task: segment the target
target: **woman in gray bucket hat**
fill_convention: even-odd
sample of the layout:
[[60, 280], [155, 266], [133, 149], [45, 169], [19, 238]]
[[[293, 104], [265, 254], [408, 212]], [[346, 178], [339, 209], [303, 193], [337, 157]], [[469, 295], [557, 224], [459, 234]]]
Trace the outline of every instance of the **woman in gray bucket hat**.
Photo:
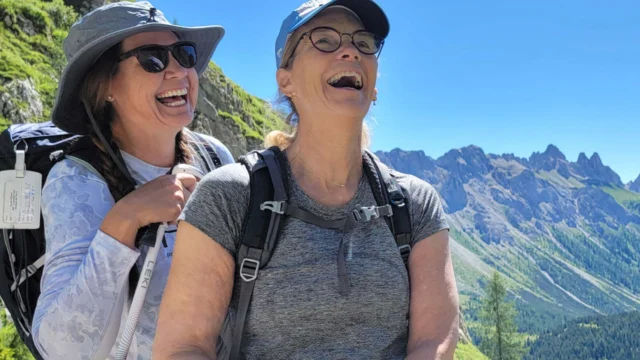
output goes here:
[[[70, 133], [84, 135], [78, 142], [92, 146], [95, 162], [87, 163], [69, 155], [53, 167], [43, 188], [42, 205], [47, 251], [41, 283], [41, 294], [35, 311], [32, 329], [34, 342], [44, 359], [102, 359], [116, 357], [139, 359], [150, 359], [158, 312], [170, 266], [175, 238], [175, 221], [198, 180], [191, 174], [170, 175], [175, 164], [190, 164], [203, 173], [234, 160], [228, 149], [216, 139], [188, 131], [186, 127], [192, 121], [198, 95], [198, 76], [204, 72], [224, 32], [220, 26], [184, 27], [170, 24], [160, 11], [147, 2], [121, 2], [102, 6], [87, 14], [72, 26], [63, 45], [68, 62], [60, 79], [52, 120], [55, 125]], [[159, 251], [151, 281], [145, 284], [146, 292], [131, 345], [122, 355], [116, 354], [125, 326], [131, 300], [130, 286], [137, 283], [132, 275], [141, 270], [147, 251], [136, 246], [140, 234], [162, 221], [168, 223], [163, 246]]]

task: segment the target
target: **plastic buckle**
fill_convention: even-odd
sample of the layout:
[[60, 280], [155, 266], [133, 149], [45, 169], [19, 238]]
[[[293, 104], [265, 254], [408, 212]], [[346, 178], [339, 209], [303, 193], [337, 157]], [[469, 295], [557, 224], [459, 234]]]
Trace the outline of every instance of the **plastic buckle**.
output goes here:
[[282, 201], [266, 201], [260, 205], [260, 210], [264, 211], [265, 210], [269, 210], [275, 213], [281, 214], [285, 214], [286, 208], [286, 202]]
[[[244, 258], [242, 262], [240, 268], [240, 276], [245, 282], [249, 282], [254, 281], [257, 277], [260, 266], [260, 262], [256, 260], [248, 258]], [[245, 269], [247, 269], [247, 273], [245, 273]], [[251, 264], [248, 267], [247, 264]]]
[[362, 207], [358, 209], [353, 210], [353, 215], [356, 221], [358, 222], [363, 220], [363, 216], [365, 222], [369, 221], [373, 218], [379, 218], [380, 216], [378, 211], [378, 207], [372, 206], [370, 207]]
[[402, 258], [405, 262], [408, 260], [411, 250], [411, 246], [407, 244], [397, 247], [400, 253]]
[[35, 265], [31, 264], [28, 266], [27, 267], [27, 277], [29, 277], [33, 275], [38, 269]]

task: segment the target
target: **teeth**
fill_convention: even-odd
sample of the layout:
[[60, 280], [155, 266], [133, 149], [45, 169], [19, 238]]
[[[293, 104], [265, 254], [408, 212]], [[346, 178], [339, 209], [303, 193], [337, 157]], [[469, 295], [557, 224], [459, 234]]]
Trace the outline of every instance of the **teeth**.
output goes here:
[[348, 72], [342, 72], [335, 75], [328, 80], [329, 84], [333, 85], [339, 81], [342, 77], [353, 77], [357, 80], [355, 80], [355, 84], [358, 88], [362, 86], [362, 79], [361, 75], [356, 72], [350, 71], [346, 71]]
[[187, 94], [188, 92], [186, 88], [182, 88], [184, 89], [174, 90], [172, 90], [161, 94], [156, 97], [158, 98], [163, 98], [177, 96], [182, 96]]
[[180, 99], [180, 100], [175, 102], [163, 104], [166, 106], [173, 107], [178, 107], [183, 105], [187, 103], [186, 102], [184, 99]]

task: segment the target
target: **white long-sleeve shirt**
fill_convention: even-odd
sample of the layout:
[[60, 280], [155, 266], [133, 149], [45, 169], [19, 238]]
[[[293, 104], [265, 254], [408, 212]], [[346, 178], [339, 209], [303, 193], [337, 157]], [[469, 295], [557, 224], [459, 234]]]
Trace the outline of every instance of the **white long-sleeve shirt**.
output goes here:
[[[33, 337], [37, 348], [46, 359], [105, 359], [114, 357], [126, 321], [130, 299], [128, 279], [131, 268], [136, 264], [141, 269], [146, 253], [146, 247], [141, 251], [132, 249], [99, 230], [103, 220], [114, 204], [114, 200], [103, 177], [84, 164], [69, 157], [56, 164], [48, 176], [42, 192], [42, 208], [47, 245], [44, 269], [41, 281], [41, 294], [35, 311], [32, 328]], [[163, 247], [159, 254], [127, 359], [151, 359], [151, 352], [161, 298], [167, 281], [175, 239], [175, 226], [169, 226], [166, 232], [167, 247]], [[167, 173], [170, 169], [150, 165], [126, 153], [121, 152], [127, 167], [136, 183], [143, 184]], [[226, 147], [214, 138], [207, 137], [220, 157], [222, 164], [233, 163], [233, 157]], [[205, 172], [206, 167], [202, 161], [197, 161], [196, 166]]]

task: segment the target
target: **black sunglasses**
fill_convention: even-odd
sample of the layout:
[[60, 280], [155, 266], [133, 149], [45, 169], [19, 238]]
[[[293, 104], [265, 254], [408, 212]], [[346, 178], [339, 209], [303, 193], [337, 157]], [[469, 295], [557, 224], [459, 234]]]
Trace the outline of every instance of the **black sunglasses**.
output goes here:
[[197, 59], [197, 53], [195, 43], [187, 41], [181, 41], [173, 44], [165, 46], [159, 45], [145, 45], [126, 52], [119, 56], [119, 62], [127, 59], [130, 57], [135, 56], [143, 69], [148, 72], [153, 73], [161, 72], [166, 69], [169, 63], [169, 51], [178, 63], [185, 68], [192, 68], [196, 65]]
[[346, 34], [351, 37], [351, 42], [356, 48], [360, 52], [367, 55], [379, 54], [384, 44], [384, 39], [375, 34], [365, 30], [359, 30], [352, 33], [341, 33], [336, 29], [329, 27], [318, 27], [302, 34], [295, 45], [291, 54], [293, 54], [304, 37], [308, 36], [313, 46], [318, 50], [322, 52], [329, 53], [337, 51], [342, 45], [343, 38]]

